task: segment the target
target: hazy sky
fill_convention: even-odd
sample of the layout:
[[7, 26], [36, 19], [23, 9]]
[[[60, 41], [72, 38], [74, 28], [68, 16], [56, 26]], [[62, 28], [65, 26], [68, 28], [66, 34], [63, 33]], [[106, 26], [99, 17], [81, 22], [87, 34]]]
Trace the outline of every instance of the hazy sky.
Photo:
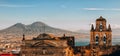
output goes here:
[[120, 0], [0, 0], [0, 29], [3, 29], [12, 25], [16, 23], [30, 24], [37, 21], [41, 21], [53, 27], [69, 30], [76, 31], [74, 30], [87, 29], [91, 28], [89, 26], [92, 22], [93, 24], [98, 17], [99, 19], [99, 16], [102, 16], [107, 19], [108, 23], [110, 23], [113, 27], [114, 28], [120, 28]]

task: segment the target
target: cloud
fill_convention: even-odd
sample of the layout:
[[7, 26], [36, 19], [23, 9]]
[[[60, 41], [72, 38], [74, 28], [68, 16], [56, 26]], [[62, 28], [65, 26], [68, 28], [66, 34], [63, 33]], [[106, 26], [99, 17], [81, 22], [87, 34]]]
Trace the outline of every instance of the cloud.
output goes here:
[[87, 10], [94, 11], [101, 11], [106, 10], [109, 11], [107, 10], [114, 11], [120, 11], [120, 8], [83, 8], [83, 10]]
[[82, 8], [85, 10], [104, 10], [106, 9], [100, 8]]
[[32, 5], [19, 5], [7, 4], [0, 4], [0, 7], [35, 7]]

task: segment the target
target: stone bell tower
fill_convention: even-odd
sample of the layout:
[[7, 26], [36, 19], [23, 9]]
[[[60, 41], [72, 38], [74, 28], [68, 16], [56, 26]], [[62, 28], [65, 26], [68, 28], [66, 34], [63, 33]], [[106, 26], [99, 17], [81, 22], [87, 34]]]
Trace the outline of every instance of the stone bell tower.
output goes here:
[[110, 24], [109, 24], [107, 28], [106, 26], [106, 21], [107, 23], [106, 19], [101, 16], [99, 17], [101, 18], [96, 19], [96, 26], [95, 28], [93, 24], [91, 25], [90, 36], [90, 45], [94, 45], [103, 46], [111, 46], [112, 44], [112, 32]]

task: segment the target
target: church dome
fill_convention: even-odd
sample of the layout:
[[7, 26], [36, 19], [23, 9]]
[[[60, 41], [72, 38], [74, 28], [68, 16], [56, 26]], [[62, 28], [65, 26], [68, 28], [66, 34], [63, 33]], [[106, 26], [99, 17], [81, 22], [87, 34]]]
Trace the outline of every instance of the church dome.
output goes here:
[[44, 33], [39, 35], [38, 34], [37, 39], [51, 39], [55, 37], [57, 37], [51, 34], [48, 34]]
[[100, 19], [99, 17], [96, 21], [106, 21], [106, 19], [101, 16], [100, 15]]

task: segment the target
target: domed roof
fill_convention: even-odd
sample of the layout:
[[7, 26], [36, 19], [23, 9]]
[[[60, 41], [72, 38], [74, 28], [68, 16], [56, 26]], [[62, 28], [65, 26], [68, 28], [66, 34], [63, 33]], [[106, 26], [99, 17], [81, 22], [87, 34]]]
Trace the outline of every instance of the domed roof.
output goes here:
[[50, 39], [56, 37], [54, 35], [50, 34], [43, 33], [43, 34], [38, 35], [37, 38], [42, 39]]
[[100, 15], [100, 19], [99, 17], [96, 21], [106, 21], [106, 19], [101, 16]]

